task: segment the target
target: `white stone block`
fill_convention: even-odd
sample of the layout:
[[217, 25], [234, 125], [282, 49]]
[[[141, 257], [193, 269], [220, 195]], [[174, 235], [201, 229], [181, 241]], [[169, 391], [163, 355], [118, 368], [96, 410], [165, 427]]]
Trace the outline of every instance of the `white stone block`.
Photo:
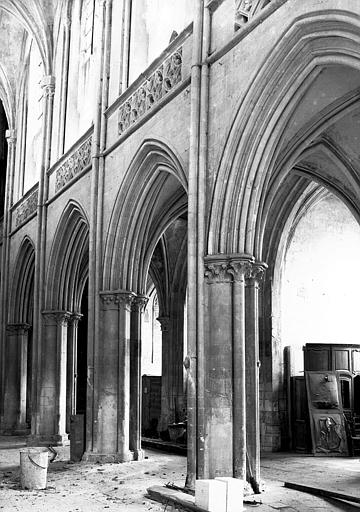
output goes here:
[[215, 480], [220, 481], [226, 484], [226, 512], [240, 512], [244, 510], [243, 504], [244, 484], [243, 480], [233, 478], [229, 477], [216, 477]]
[[225, 483], [221, 481], [212, 479], [210, 480], [196, 480], [195, 485], [195, 505], [201, 508], [210, 512], [226, 512], [226, 503], [227, 487]]

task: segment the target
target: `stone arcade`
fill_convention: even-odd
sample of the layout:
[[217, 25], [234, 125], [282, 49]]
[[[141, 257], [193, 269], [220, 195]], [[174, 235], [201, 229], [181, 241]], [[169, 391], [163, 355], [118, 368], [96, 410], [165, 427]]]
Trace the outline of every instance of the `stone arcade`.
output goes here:
[[[142, 386], [145, 352], [155, 365], [156, 347], [161, 347], [155, 430], [165, 433], [170, 423], [187, 422], [187, 485], [193, 488], [196, 479], [231, 477], [245, 479], [248, 464], [257, 483], [260, 479], [260, 450], [275, 451], [290, 446], [291, 401], [284, 357], [285, 340], [281, 328], [281, 289], [286, 255], [298, 225], [318, 204], [340, 204], [357, 229], [360, 212], [360, 2], [356, 0], [158, 0], [0, 0], [0, 122], [1, 298], [0, 321], [1, 391], [0, 432], [26, 435], [30, 446], [67, 444], [72, 414], [82, 414], [86, 422], [84, 461], [142, 460], [142, 403], [145, 395]], [[346, 282], [340, 259], [332, 275]], [[335, 331], [336, 314], [326, 320]], [[350, 342], [337, 337], [328, 342]]]

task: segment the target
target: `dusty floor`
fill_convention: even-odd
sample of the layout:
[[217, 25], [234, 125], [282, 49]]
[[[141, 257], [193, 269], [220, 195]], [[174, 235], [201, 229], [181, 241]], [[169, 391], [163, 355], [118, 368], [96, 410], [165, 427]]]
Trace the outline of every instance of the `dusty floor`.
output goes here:
[[[180, 455], [172, 455], [147, 449], [145, 461], [120, 464], [104, 464], [70, 463], [63, 453], [63, 460], [57, 460], [50, 464], [48, 472], [48, 486], [46, 490], [38, 491], [25, 491], [20, 488], [19, 479], [19, 450], [25, 446], [24, 439], [4, 436], [0, 440], [0, 510], [8, 511], [35, 512], [47, 511], [56, 512], [138, 511], [169, 512], [173, 510], [170, 505], [162, 505], [150, 500], [146, 496], [146, 488], [156, 485], [164, 486], [168, 481], [182, 486], [185, 480], [186, 458]], [[332, 500], [326, 500], [303, 493], [284, 488], [282, 481], [290, 481], [312, 485], [348, 493], [360, 497], [360, 460], [353, 458], [325, 458], [304, 457], [282, 454], [272, 454], [262, 459], [262, 476], [266, 483], [265, 492], [256, 498], [258, 507], [246, 506], [244, 510], [258, 510], [264, 512], [278, 510], [282, 512], [327, 511], [353, 511], [360, 510], [360, 506]]]

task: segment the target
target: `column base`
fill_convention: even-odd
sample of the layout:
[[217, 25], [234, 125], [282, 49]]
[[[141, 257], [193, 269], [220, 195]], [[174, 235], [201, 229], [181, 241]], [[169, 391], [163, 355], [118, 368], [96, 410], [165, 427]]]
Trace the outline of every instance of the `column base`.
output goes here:
[[29, 435], [26, 440], [28, 446], [66, 446], [71, 445], [67, 434], [59, 435], [53, 435]]
[[144, 460], [145, 456], [145, 451], [141, 449], [136, 449], [138, 450], [134, 450], [134, 460], [136, 461], [140, 461]]
[[83, 455], [81, 460], [86, 462], [97, 463], [120, 463], [132, 461], [137, 460], [142, 460], [140, 459], [135, 459], [135, 455], [134, 452], [130, 451], [123, 453], [105, 454], [88, 451], [83, 454]]

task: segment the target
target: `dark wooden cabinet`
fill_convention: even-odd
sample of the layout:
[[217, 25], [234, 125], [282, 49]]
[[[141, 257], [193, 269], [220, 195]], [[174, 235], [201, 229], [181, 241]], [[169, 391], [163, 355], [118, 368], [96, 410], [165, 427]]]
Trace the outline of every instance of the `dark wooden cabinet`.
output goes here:
[[[309, 343], [304, 346], [304, 371], [331, 372], [336, 370], [339, 380], [343, 412], [348, 419], [350, 424], [353, 419], [354, 415], [360, 415], [360, 345], [324, 344]], [[305, 452], [310, 451], [311, 443], [307, 397], [305, 379], [303, 376], [291, 377], [291, 396], [292, 402], [291, 406], [292, 416], [292, 444], [294, 450]]]

